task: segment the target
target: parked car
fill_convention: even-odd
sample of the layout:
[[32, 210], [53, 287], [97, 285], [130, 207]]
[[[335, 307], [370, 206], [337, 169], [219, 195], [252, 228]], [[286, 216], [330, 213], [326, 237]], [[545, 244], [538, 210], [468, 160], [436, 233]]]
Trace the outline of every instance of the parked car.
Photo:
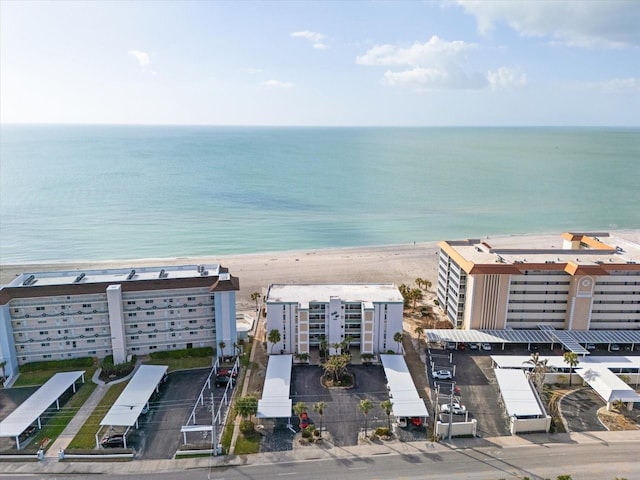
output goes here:
[[300, 428], [302, 429], [306, 429], [309, 425], [309, 420], [307, 412], [302, 412], [300, 415]]
[[403, 428], [407, 427], [407, 417], [400, 417], [397, 419], [398, 425], [398, 426]]
[[229, 376], [217, 375], [215, 379], [215, 387], [218, 388], [226, 386], [227, 384], [231, 382], [231, 383], [232, 388], [234, 383], [234, 378]]
[[106, 436], [102, 439], [101, 446], [104, 448], [124, 448], [124, 436], [121, 434], [115, 434], [117, 435]]
[[481, 348], [484, 351], [491, 351], [492, 349], [492, 347], [490, 343], [482, 343]]
[[539, 346], [536, 344], [531, 344], [529, 347], [529, 351], [534, 352], [538, 351], [539, 350]]
[[411, 420], [412, 425], [416, 427], [420, 427], [422, 424], [422, 418], [418, 417], [412, 417]]
[[596, 350], [596, 345], [592, 343], [587, 343], [585, 347], [586, 347], [587, 350]]
[[610, 349], [610, 351], [620, 351], [620, 346], [617, 344], [611, 344]]
[[456, 343], [454, 342], [447, 342], [446, 347], [447, 350], [455, 350], [456, 348]]
[[468, 346], [470, 350], [478, 350], [479, 348], [479, 344], [477, 343], [469, 343]]
[[465, 414], [467, 410], [465, 406], [460, 404], [457, 402], [453, 402], [451, 405], [447, 403], [443, 404], [440, 405], [440, 411], [443, 413], [449, 413], [450, 409], [453, 414], [460, 415]]
[[460, 350], [465, 350], [466, 348], [466, 344], [464, 342], [460, 342], [459, 344], [458, 342], [457, 349]]
[[445, 380], [449, 380], [453, 379], [453, 376], [451, 372], [447, 370], [441, 370], [435, 371], [435, 369], [432, 373], [433, 378], [436, 379]]

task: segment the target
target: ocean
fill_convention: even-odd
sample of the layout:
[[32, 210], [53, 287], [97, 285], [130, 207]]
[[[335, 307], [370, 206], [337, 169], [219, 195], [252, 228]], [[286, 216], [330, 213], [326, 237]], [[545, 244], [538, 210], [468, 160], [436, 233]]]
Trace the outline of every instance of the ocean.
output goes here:
[[402, 244], [489, 235], [640, 228], [640, 128], [384, 128], [113, 126], [1, 125], [0, 130], [0, 260], [2, 264], [223, 255], [358, 246]]

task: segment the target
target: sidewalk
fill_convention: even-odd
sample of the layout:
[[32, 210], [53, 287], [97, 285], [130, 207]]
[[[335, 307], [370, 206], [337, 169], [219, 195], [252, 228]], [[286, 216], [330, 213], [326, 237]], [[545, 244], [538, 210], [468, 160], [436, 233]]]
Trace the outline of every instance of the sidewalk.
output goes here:
[[519, 436], [486, 438], [454, 439], [450, 442], [433, 443], [428, 441], [410, 442], [394, 441], [347, 447], [337, 447], [330, 445], [311, 445], [283, 452], [260, 453], [252, 455], [231, 455], [170, 460], [135, 460], [128, 462], [99, 462], [53, 461], [48, 458], [41, 462], [18, 463], [0, 462], [0, 472], [19, 474], [115, 474], [160, 473], [177, 472], [197, 468], [211, 468], [235, 466], [302, 462], [327, 459], [363, 458], [381, 455], [435, 455], [452, 449], [487, 448], [515, 448], [534, 445], [550, 445], [562, 443], [587, 444], [592, 443], [612, 444], [627, 442], [640, 442], [640, 430], [639, 431], [591, 432], [575, 434], [535, 434]]

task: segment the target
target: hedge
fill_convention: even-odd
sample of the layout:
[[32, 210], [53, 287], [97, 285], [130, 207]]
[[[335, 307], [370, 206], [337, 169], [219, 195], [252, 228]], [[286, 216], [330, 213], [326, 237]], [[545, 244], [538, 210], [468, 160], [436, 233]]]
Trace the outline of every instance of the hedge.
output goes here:
[[153, 352], [149, 356], [153, 359], [175, 359], [191, 357], [208, 357], [213, 356], [214, 351], [212, 347], [203, 347], [199, 348], [195, 348], [178, 350], [173, 350]]
[[76, 368], [82, 368], [94, 366], [94, 357], [81, 357], [83, 358], [78, 358], [59, 360], [32, 362], [20, 366], [20, 372], [29, 372], [45, 370], [59, 370], [61, 371]]

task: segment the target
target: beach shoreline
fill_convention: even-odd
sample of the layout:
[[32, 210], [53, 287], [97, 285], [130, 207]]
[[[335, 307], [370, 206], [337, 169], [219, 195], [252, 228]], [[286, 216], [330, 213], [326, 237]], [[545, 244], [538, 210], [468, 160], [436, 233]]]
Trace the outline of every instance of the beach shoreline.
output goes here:
[[[237, 310], [249, 309], [256, 304], [250, 300], [251, 293], [258, 291], [264, 296], [270, 284], [304, 283], [339, 284], [343, 283], [402, 284], [414, 284], [416, 277], [432, 281], [432, 291], [437, 287], [438, 241], [396, 245], [315, 249], [231, 255], [141, 259], [86, 262], [59, 262], [0, 265], [0, 284], [6, 284], [22, 273], [71, 270], [75, 271], [116, 268], [133, 268], [145, 266], [159, 266], [189, 264], [220, 264], [240, 280], [240, 290], [237, 296]], [[611, 230], [610, 233], [640, 244], [640, 230]], [[519, 234], [515, 235], [498, 235], [490, 238], [498, 238], [535, 236], [540, 234]]]

